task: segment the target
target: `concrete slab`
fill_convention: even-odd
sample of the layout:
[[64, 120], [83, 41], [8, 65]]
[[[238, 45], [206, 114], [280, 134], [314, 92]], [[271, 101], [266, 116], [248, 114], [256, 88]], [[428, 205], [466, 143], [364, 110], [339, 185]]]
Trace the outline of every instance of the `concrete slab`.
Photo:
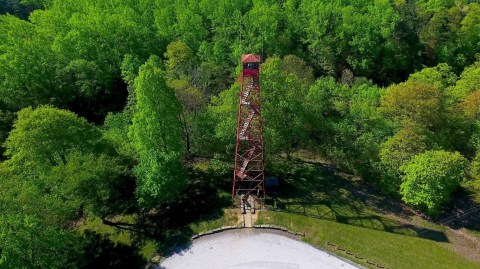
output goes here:
[[253, 229], [240, 229], [238, 230], [231, 230], [204, 237], [193, 241], [192, 245], [163, 260], [157, 269], [264, 269], [353, 269], [362, 268], [354, 265], [326, 252], [324, 252], [305, 243], [294, 239], [290, 236], [285, 236], [283, 232], [272, 232], [263, 229], [259, 230]]
[[248, 228], [252, 228], [252, 215], [249, 209], [243, 216], [244, 218], [244, 227]]

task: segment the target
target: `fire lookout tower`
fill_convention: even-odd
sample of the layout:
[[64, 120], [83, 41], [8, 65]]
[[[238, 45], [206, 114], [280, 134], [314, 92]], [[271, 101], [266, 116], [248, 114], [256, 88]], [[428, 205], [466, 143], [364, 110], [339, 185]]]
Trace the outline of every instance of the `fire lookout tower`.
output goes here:
[[242, 74], [242, 83], [239, 100], [237, 129], [235, 162], [232, 198], [235, 202], [235, 197], [240, 196], [244, 200], [252, 196], [257, 199], [264, 199], [265, 195], [264, 170], [264, 160], [262, 134], [261, 99], [260, 94], [259, 67], [261, 60], [259, 55], [250, 54], [242, 55], [242, 63], [243, 67]]

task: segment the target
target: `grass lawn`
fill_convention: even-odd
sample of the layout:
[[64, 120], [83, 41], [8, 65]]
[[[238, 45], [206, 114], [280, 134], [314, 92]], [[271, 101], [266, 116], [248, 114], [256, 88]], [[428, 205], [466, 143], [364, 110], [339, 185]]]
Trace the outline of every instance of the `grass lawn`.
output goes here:
[[208, 219], [204, 219], [194, 223], [190, 224], [189, 226], [195, 234], [202, 233], [208, 231], [225, 226], [239, 225], [238, 210], [240, 209], [224, 209], [222, 215], [217, 218]]
[[[78, 227], [78, 230], [82, 233], [87, 230], [93, 231], [99, 234], [105, 235], [109, 238], [111, 242], [118, 244], [131, 245], [131, 237], [129, 232], [124, 230], [118, 229], [114, 227], [107, 225], [103, 224], [101, 219], [97, 217], [88, 217], [83, 224]], [[130, 215], [126, 216], [118, 216], [111, 221], [120, 221], [128, 223], [133, 223], [134, 217]]]
[[375, 262], [389, 268], [408, 269], [416, 268], [423, 269], [460, 268], [464, 269], [469, 268], [480, 268], [480, 263], [471, 262], [458, 255], [448, 246], [449, 242], [437, 242], [433, 240], [403, 234], [399, 234], [326, 220], [313, 218], [291, 213], [264, 211], [259, 213], [258, 223], [272, 223], [290, 228], [291, 230], [305, 232], [305, 241], [311, 244], [319, 246], [327, 249], [363, 265], [367, 266], [366, 263], [353, 257], [326, 245], [327, 241], [331, 242], [344, 248], [364, 258]]
[[[369, 267], [365, 262], [327, 245], [327, 241], [346, 249], [363, 258], [389, 268], [480, 268], [480, 264], [469, 260], [455, 251], [456, 246], [451, 239], [446, 227], [430, 222], [416, 215], [394, 198], [383, 196], [359, 179], [342, 173], [331, 165], [311, 162], [293, 162], [287, 165], [278, 165], [274, 172], [281, 178], [283, 187], [280, 195], [267, 202], [268, 207], [276, 210], [260, 211], [257, 224], [273, 224], [287, 227], [291, 230], [305, 233], [305, 241], [329, 250], [354, 261]], [[474, 249], [466, 251], [479, 251]]]
[[[78, 227], [79, 232], [83, 233], [88, 230], [92, 231], [105, 236], [114, 244], [119, 244], [129, 246], [131, 247], [133, 243], [132, 236], [131, 232], [113, 227], [108, 225], [103, 224], [101, 219], [97, 217], [92, 218], [87, 218], [83, 224]], [[147, 262], [156, 255], [156, 245], [154, 241], [146, 241], [139, 249], [139, 253]], [[116, 222], [116, 221], [128, 223], [134, 223], [134, 217], [130, 215], [125, 216], [117, 216], [110, 221]]]

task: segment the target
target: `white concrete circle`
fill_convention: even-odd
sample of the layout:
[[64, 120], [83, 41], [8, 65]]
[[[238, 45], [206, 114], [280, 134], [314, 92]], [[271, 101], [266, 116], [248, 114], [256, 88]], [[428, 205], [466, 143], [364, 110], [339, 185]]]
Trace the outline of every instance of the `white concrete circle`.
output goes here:
[[305, 243], [277, 233], [263, 230], [245, 229], [233, 230], [203, 237], [193, 241], [192, 245], [163, 260], [158, 268], [163, 269], [263, 269], [356, 269], [359, 268], [332, 255], [315, 248]]

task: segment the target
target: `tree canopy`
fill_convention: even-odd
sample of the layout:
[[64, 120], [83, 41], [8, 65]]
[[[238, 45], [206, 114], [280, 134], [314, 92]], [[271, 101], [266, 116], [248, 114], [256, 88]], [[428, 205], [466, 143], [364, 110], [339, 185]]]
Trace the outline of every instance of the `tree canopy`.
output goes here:
[[181, 172], [182, 145], [181, 134], [181, 125], [178, 117], [181, 112], [181, 107], [172, 88], [168, 87], [161, 68], [161, 63], [158, 57], [150, 57], [148, 61], [140, 67], [138, 76], [135, 80], [135, 93], [136, 101], [132, 124], [129, 133], [138, 154], [139, 163], [135, 168], [135, 173], [138, 178], [137, 194], [140, 204], [147, 206], [158, 203], [172, 201], [181, 189], [184, 179]]
[[[0, 163], [0, 268], [91, 268], [96, 266], [92, 246], [108, 242], [108, 238], [82, 233], [79, 228], [86, 219], [98, 219], [105, 224], [126, 230], [137, 228], [136, 243], [151, 235], [163, 243], [176, 236], [171, 227], [185, 225], [187, 217], [157, 220], [199, 192], [196, 187], [202, 179], [197, 169], [208, 163], [209, 181], [201, 185], [214, 190], [231, 191], [226, 187], [234, 156], [241, 69], [240, 56], [245, 53], [261, 54], [260, 75], [264, 147], [267, 170], [283, 158], [294, 163], [297, 155], [305, 150], [351, 174], [361, 177], [392, 197], [432, 215], [438, 214], [459, 187], [480, 186], [480, 7], [477, 0], [377, 0], [373, 1], [341, 0], [324, 1], [312, 0], [228, 0], [5, 0], [0, 2], [0, 141], [3, 145]], [[111, 222], [112, 218], [127, 214], [134, 220], [127, 222]], [[202, 206], [191, 204], [192, 212]]]
[[454, 153], [443, 151], [428, 151], [414, 157], [400, 169], [406, 174], [402, 178], [401, 192], [406, 203], [425, 208], [431, 214], [437, 214], [442, 204], [448, 201], [452, 192], [457, 189], [460, 184], [464, 179], [468, 162], [465, 158], [461, 156], [458, 152]]

